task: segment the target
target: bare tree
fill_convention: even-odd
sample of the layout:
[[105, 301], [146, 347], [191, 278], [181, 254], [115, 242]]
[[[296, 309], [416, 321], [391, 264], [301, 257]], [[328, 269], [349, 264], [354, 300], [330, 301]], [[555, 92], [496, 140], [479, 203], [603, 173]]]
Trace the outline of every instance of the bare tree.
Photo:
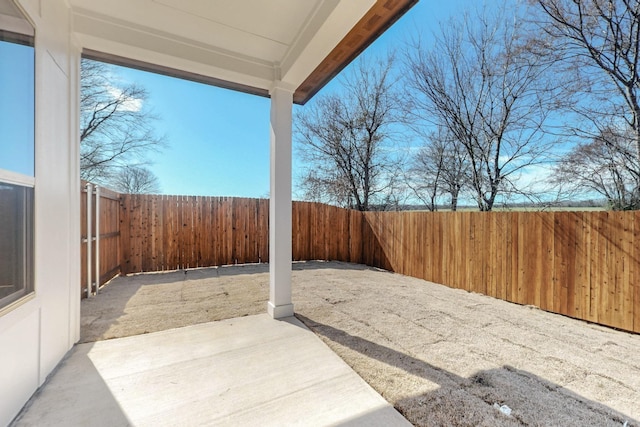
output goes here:
[[549, 79], [544, 78], [549, 65], [538, 57], [529, 54], [526, 40], [522, 37], [524, 21], [515, 15], [509, 15], [506, 6], [501, 13], [490, 14], [486, 10], [473, 16], [465, 14], [462, 19], [452, 20], [443, 26], [432, 47], [427, 49], [421, 41], [416, 41], [409, 48], [405, 57], [408, 106], [415, 120], [430, 126], [441, 126], [464, 147], [468, 158], [473, 196], [480, 210], [491, 210], [499, 194], [506, 195], [517, 188], [517, 183], [511, 180], [528, 167], [540, 161], [548, 146], [544, 142], [543, 127], [550, 111], [554, 93]]
[[[588, 94], [597, 97], [597, 109], [590, 108], [583, 112], [585, 116], [606, 116], [607, 122], [612, 116], [624, 120], [633, 133], [636, 157], [640, 158], [640, 79], [638, 71], [640, 56], [640, 0], [535, 0], [547, 17], [547, 21], [543, 23], [543, 27], [551, 42], [548, 47], [560, 53], [560, 57], [569, 63], [572, 77], [580, 76], [581, 96]], [[608, 104], [608, 108], [603, 108], [603, 103]]]
[[110, 183], [116, 191], [127, 194], [156, 194], [160, 192], [160, 187], [158, 178], [153, 172], [146, 168], [141, 166], [126, 166], [119, 169], [115, 176], [111, 177]]
[[[584, 138], [590, 142], [578, 144], [573, 154], [606, 149], [608, 160], [624, 158], [630, 153], [636, 158], [632, 163], [626, 162], [625, 167], [635, 164], [635, 168], [617, 171], [622, 176], [633, 175], [632, 182], [640, 183], [640, 102], [640, 78], [638, 72], [640, 56], [640, 0], [534, 0], [544, 14], [541, 24], [544, 31], [541, 44], [559, 60], [557, 71], [564, 72], [565, 80], [577, 82], [572, 92], [574, 96], [573, 110], [581, 120], [571, 123], [569, 127], [571, 133]], [[631, 138], [631, 146], [614, 143], [605, 145], [603, 136], [612, 135], [613, 129], [624, 129], [624, 139]], [[618, 154], [610, 151], [619, 148], [623, 149]], [[623, 165], [616, 160], [609, 165]], [[640, 188], [635, 188], [634, 193], [640, 192]]]
[[420, 147], [411, 160], [406, 179], [407, 184], [417, 198], [424, 203], [429, 210], [436, 211], [443, 196], [449, 196], [448, 205], [452, 211], [456, 211], [461, 190], [469, 184], [469, 166], [467, 153], [463, 145], [441, 128], [437, 132], [432, 132], [426, 137], [424, 146]]
[[609, 129], [597, 137], [586, 143], [577, 144], [560, 162], [556, 168], [553, 180], [556, 184], [567, 187], [576, 194], [587, 196], [596, 192], [606, 199], [609, 207], [617, 210], [640, 209], [640, 182], [636, 172], [640, 167], [635, 152], [635, 141], [632, 132], [621, 132], [615, 129]]
[[150, 150], [158, 150], [163, 144], [163, 139], [156, 135], [153, 124], [156, 119], [144, 105], [148, 95], [145, 89], [133, 84], [120, 84], [115, 77], [113, 69], [105, 63], [83, 59], [81, 63], [81, 93], [80, 106], [81, 124], [80, 135], [81, 145], [80, 156], [81, 178], [106, 184], [121, 168], [133, 163], [139, 164]]
[[305, 176], [301, 186], [307, 198], [330, 202], [364, 211], [397, 202], [393, 189], [399, 181], [400, 165], [390, 137], [392, 124], [396, 121], [397, 98], [393, 90], [394, 81], [391, 75], [393, 60], [390, 56], [385, 61], [367, 62], [361, 59], [350, 74], [342, 80], [342, 91], [338, 94], [331, 94], [320, 97], [295, 116], [296, 139], [306, 167]]

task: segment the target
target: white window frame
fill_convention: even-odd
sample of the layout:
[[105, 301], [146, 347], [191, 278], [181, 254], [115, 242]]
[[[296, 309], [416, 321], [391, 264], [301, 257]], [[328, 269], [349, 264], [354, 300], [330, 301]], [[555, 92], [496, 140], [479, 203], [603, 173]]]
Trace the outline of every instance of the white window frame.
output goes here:
[[[35, 244], [35, 185], [36, 181], [35, 176], [27, 175], [0, 168], [0, 184], [7, 184], [32, 189], [30, 224], [25, 223], [29, 220], [25, 215], [23, 227], [27, 234], [23, 252], [21, 256], [24, 261], [24, 277], [26, 281], [22, 289], [2, 298], [9, 301], [0, 306], [0, 317], [35, 297], [35, 260], [34, 256]], [[0, 30], [11, 32], [15, 35], [17, 41], [5, 40], [0, 40], [0, 42], [13, 43], [27, 45], [34, 49], [35, 56], [35, 44], [33, 38], [33, 29], [25, 19], [21, 24], [17, 24], [20, 19], [16, 18], [12, 21], [10, 17], [0, 15]], [[33, 143], [34, 145], [33, 160], [35, 163], [35, 134]], [[33, 84], [35, 90], [35, 68], [33, 69], [34, 79]], [[24, 293], [15, 299], [11, 298], [20, 293]], [[35, 116], [33, 126], [35, 127]], [[23, 42], [28, 40], [28, 44]], [[35, 98], [34, 101], [33, 99], [35, 109]]]

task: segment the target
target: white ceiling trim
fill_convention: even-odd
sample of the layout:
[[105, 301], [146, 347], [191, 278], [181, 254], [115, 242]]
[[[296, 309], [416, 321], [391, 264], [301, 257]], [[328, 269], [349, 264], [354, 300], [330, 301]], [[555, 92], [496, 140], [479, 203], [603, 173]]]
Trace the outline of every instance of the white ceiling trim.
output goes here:
[[25, 34], [30, 36], [34, 36], [34, 30], [30, 23], [26, 19], [0, 13], [0, 27], [9, 31], [21, 34]]
[[302, 25], [300, 30], [279, 63], [279, 73], [283, 75], [282, 70], [288, 70], [297, 59], [300, 54], [321, 29], [325, 22], [338, 5], [339, 0], [325, 0], [320, 2], [313, 12], [308, 18], [306, 22]]
[[340, 42], [374, 4], [377, 0], [349, 0], [340, 2], [332, 8], [331, 13], [322, 20], [322, 26], [313, 34], [307, 34], [294, 45], [285, 61], [280, 65], [280, 78], [297, 86], [303, 83], [306, 79]]
[[165, 53], [144, 49], [134, 46], [126, 45], [95, 37], [77, 33], [78, 44], [86, 50], [99, 52], [116, 57], [130, 60], [134, 63], [139, 61], [146, 64], [155, 65], [178, 71], [182, 71], [240, 85], [264, 90], [268, 90], [274, 80], [272, 69], [269, 78], [252, 76], [244, 72], [237, 72], [220, 67], [214, 63], [204, 63], [200, 58], [189, 59], [182, 56], [178, 57]]
[[[244, 77], [238, 83], [253, 86], [258, 83], [260, 88], [267, 89], [270, 82], [274, 80], [274, 67], [273, 63], [233, 52], [217, 49], [209, 45], [181, 38], [172, 34], [165, 33], [124, 22], [119, 22], [109, 17], [104, 17], [82, 10], [74, 10], [73, 27], [77, 37], [84, 48], [149, 62], [164, 58], [163, 62], [158, 65], [183, 69], [181, 60], [185, 60], [192, 64], [201, 64], [208, 73], [216, 73], [210, 76], [223, 79]], [[171, 63], [167, 63], [167, 58], [172, 58]], [[190, 72], [203, 72], [189, 69]]]
[[[208, 0], [193, 1], [177, 0], [150, 0], [154, 3], [172, 9], [172, 14], [181, 13], [189, 15], [192, 19], [206, 21], [215, 25], [215, 31], [218, 33], [229, 30], [235, 32], [234, 38], [243, 33], [252, 37], [276, 43], [285, 48], [292, 44], [297, 32], [296, 25], [273, 25], [272, 17], [277, 16], [279, 20], [294, 20], [303, 21], [312, 16], [314, 11], [324, 0], [280, 0], [256, 1], [252, 2], [245, 0], [222, 1]], [[239, 13], [249, 5], [250, 9]]]
[[95, 31], [90, 25], [100, 25], [104, 28], [108, 27], [113, 33], [103, 34], [104, 37], [117, 36], [119, 31], [126, 30], [140, 34], [156, 37], [160, 39], [174, 41], [187, 45], [191, 45], [214, 52], [218, 54], [237, 58], [246, 62], [251, 62], [267, 66], [272, 66], [273, 61], [265, 59], [248, 54], [243, 54], [230, 50], [220, 48], [204, 42], [183, 37], [167, 31], [163, 31], [136, 24], [82, 9], [75, 8], [74, 11], [74, 29], [80, 32], [84, 32], [89, 34]]
[[226, 0], [68, 0], [71, 10], [74, 36], [83, 49], [196, 74], [251, 88], [268, 90], [273, 82], [280, 81], [297, 88], [303, 83], [371, 8], [377, 0], [237, 0], [233, 2]]

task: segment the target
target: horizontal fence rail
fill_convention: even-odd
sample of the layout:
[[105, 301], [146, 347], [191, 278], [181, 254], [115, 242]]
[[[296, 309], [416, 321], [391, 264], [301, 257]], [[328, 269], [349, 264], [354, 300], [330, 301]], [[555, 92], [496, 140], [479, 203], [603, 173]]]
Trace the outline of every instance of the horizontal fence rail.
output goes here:
[[[640, 273], [640, 212], [360, 212], [312, 202], [294, 202], [292, 216], [292, 260], [334, 260], [364, 264], [521, 304], [537, 306], [544, 310], [630, 331], [640, 332], [640, 283], [635, 279]], [[148, 195], [119, 195], [119, 268], [124, 273], [172, 270], [186, 268], [269, 261], [268, 242], [269, 202], [265, 199], [215, 197]]]

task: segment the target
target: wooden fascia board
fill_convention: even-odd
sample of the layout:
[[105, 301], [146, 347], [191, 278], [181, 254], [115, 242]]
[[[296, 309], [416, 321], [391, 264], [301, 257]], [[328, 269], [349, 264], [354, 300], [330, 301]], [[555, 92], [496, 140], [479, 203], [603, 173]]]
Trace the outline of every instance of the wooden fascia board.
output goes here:
[[378, 0], [363, 17], [296, 90], [294, 94], [294, 103], [303, 105], [372, 43], [412, 7], [420, 0]]

